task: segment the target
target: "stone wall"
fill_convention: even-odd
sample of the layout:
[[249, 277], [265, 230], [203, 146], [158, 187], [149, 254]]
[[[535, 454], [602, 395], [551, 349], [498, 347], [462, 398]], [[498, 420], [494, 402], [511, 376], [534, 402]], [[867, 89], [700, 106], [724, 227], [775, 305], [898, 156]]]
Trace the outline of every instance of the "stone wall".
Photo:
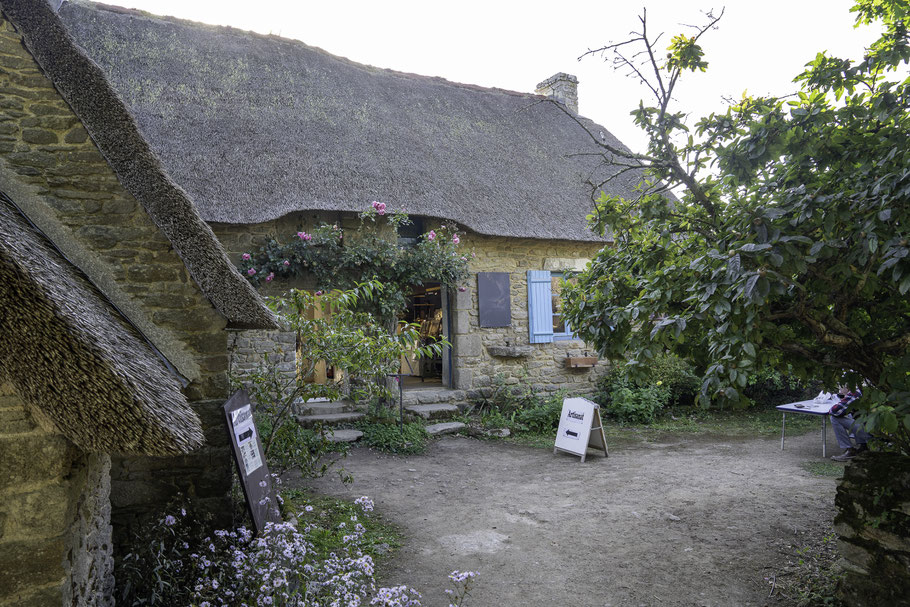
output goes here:
[[15, 394], [11, 386], [0, 381], [0, 494], [0, 607], [27, 605], [36, 607], [70, 605], [102, 607], [112, 605], [113, 573], [110, 509], [110, 458], [105, 455], [87, 455], [81, 452], [64, 437], [37, 422]]
[[[465, 390], [468, 398], [490, 387], [498, 374], [509, 384], [530, 383], [538, 392], [551, 393], [564, 388], [574, 395], [589, 395], [594, 392], [597, 379], [609, 369], [608, 361], [601, 361], [593, 368], [567, 369], [566, 356], [594, 355], [592, 348], [580, 340], [560, 340], [545, 344], [531, 344], [529, 337], [527, 270], [548, 270], [556, 272], [582, 269], [600, 248], [599, 244], [552, 240], [548, 241], [485, 236], [463, 232], [461, 248], [467, 253], [475, 253], [468, 266], [472, 274], [465, 282], [466, 291], [455, 291], [451, 297], [454, 389]], [[321, 213], [294, 213], [279, 220], [250, 226], [213, 224], [213, 229], [234, 262], [239, 263], [243, 252], [255, 252], [270, 236], [286, 243], [297, 231], [314, 228], [320, 221], [337, 223], [348, 230], [357, 229], [357, 220], [353, 214]], [[512, 324], [503, 328], [480, 328], [479, 323], [476, 272], [510, 272]], [[260, 332], [245, 332], [237, 341], [239, 354], [232, 365], [239, 370], [256, 364], [255, 349], [269, 349], [270, 335]], [[263, 288], [264, 294], [275, 293], [290, 286], [276, 281]], [[427, 230], [434, 225], [427, 219]]]
[[[81, 123], [25, 49], [16, 30], [0, 16], [0, 182], [2, 188], [53, 241], [152, 342], [190, 383], [183, 392], [205, 419], [213, 418], [213, 402], [223, 403], [229, 394], [226, 320], [217, 312], [188, 274], [183, 262], [140, 204], [124, 189]], [[159, 514], [169, 491], [187, 491], [215, 504], [221, 512], [228, 492], [232, 461], [227, 454], [227, 436], [218, 420], [207, 425], [221, 431], [207, 431], [208, 445], [190, 456], [166, 460], [115, 458], [112, 470], [115, 525], [131, 523], [143, 510], [148, 516]]]
[[243, 331], [231, 332], [228, 345], [231, 356], [230, 366], [232, 374], [241, 379], [260, 368], [265, 360], [277, 368], [280, 373], [289, 377], [294, 377], [296, 370], [296, 334], [289, 331], [251, 331]]
[[225, 401], [219, 400], [197, 401], [192, 404], [201, 421], [206, 440], [206, 448], [188, 455], [175, 457], [115, 457], [112, 472], [114, 482], [111, 499], [114, 515], [114, 544], [119, 556], [141, 524], [150, 517], [161, 517], [175, 496], [185, 496], [191, 499], [196, 507], [213, 515], [215, 524], [220, 528], [230, 526], [232, 513], [230, 495], [233, 461], [227, 436], [222, 407]]
[[[555, 272], [578, 270], [601, 248], [599, 244], [562, 241], [545, 241], [482, 236], [467, 233], [462, 241], [466, 251], [475, 253], [470, 265], [471, 272], [509, 272], [512, 326], [497, 328], [480, 328], [476, 277], [470, 277], [467, 291], [456, 293], [454, 306], [455, 384], [460, 389], [482, 389], [490, 386], [496, 375], [503, 375], [507, 384], [530, 383], [537, 392], [553, 392], [563, 388], [573, 395], [589, 395], [595, 391], [597, 379], [609, 369], [608, 361], [600, 360], [594, 368], [567, 369], [565, 360], [570, 356], [595, 355], [592, 348], [580, 340], [558, 340], [551, 343], [530, 344], [529, 329], [527, 270], [549, 270]], [[502, 356], [516, 349], [524, 355], [518, 357]]]
[[838, 588], [838, 595], [849, 607], [903, 607], [910, 606], [910, 457], [886, 453], [870, 453], [854, 460], [846, 469], [837, 490], [835, 528], [839, 536], [839, 550], [846, 574]]

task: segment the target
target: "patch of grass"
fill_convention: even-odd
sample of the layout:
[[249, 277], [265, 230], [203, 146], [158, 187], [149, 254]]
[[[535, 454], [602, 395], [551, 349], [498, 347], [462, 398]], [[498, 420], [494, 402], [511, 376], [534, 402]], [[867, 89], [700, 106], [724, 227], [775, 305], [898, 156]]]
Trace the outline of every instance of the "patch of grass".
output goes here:
[[[604, 420], [604, 432], [609, 444], [647, 440], [658, 440], [667, 434], [707, 434], [720, 436], [745, 437], [778, 436], [781, 428], [780, 412], [773, 408], [767, 409], [752, 408], [745, 410], [705, 410], [690, 408], [674, 409], [660, 416], [651, 425], [621, 423], [614, 420]], [[522, 432], [514, 434], [506, 440], [515, 444], [541, 448], [552, 448], [556, 431], [548, 432]], [[787, 417], [786, 435], [793, 436], [816, 430], [819, 422], [815, 416], [796, 415]]]
[[842, 604], [835, 596], [836, 586], [843, 574], [837, 563], [838, 558], [836, 536], [829, 523], [824, 534], [818, 539], [800, 547], [795, 547], [795, 552], [789, 559], [785, 568], [768, 580], [773, 586], [772, 594], [776, 594], [791, 601], [797, 607], [838, 607]]
[[417, 422], [406, 423], [401, 429], [398, 424], [382, 421], [377, 422], [367, 422], [359, 424], [358, 428], [363, 432], [363, 442], [372, 448], [389, 453], [402, 454], [420, 454], [425, 452], [429, 437], [424, 426]]
[[[315, 528], [311, 536], [316, 551], [320, 559], [324, 559], [332, 552], [338, 552], [343, 543], [343, 536], [349, 534], [353, 525], [350, 518], [355, 515], [358, 522], [364, 526], [366, 531], [363, 537], [364, 554], [369, 554], [377, 563], [389, 557], [394, 550], [400, 548], [402, 541], [402, 533], [393, 525], [382, 520], [382, 516], [374, 511], [366, 515], [356, 504], [342, 499], [314, 494], [302, 489], [291, 489], [283, 493], [285, 513], [297, 515], [300, 528], [311, 523]], [[307, 505], [312, 509], [307, 511]], [[339, 527], [342, 522], [345, 526]]]
[[553, 448], [555, 439], [555, 431], [546, 434], [536, 433], [530, 433], [514, 434], [504, 440], [514, 444], [536, 448]]
[[845, 465], [831, 461], [808, 461], [802, 463], [801, 466], [808, 472], [814, 475], [824, 477], [841, 477], [843, 474]]
[[[780, 434], [781, 424], [781, 412], [773, 408], [755, 407], [743, 410], [689, 409], [671, 411], [657, 420], [651, 428], [668, 432], [704, 432], [735, 436], [771, 436]], [[792, 415], [787, 418], [787, 434], [800, 434], [818, 427], [819, 421], [816, 416], [802, 415]]]

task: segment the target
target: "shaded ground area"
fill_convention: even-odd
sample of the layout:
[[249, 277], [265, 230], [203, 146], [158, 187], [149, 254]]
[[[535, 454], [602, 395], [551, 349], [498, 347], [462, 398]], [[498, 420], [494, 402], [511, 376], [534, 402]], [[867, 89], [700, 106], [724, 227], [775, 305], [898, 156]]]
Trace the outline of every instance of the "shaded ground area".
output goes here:
[[[404, 457], [381, 454], [362, 448], [354, 449], [344, 464], [354, 475], [354, 485], [345, 487], [333, 477], [310, 482], [315, 491], [346, 497], [371, 496], [385, 517], [403, 528], [407, 540], [381, 579], [386, 584], [408, 584], [421, 590], [429, 607], [448, 605], [443, 589], [447, 587], [447, 573], [455, 569], [480, 572], [468, 605], [550, 607], [784, 605], [777, 596], [769, 598], [771, 577], [782, 573], [796, 548], [820, 537], [832, 517], [836, 478], [812, 475], [803, 465], [822, 461], [818, 432], [787, 439], [787, 449], [781, 452], [779, 439], [731, 439], [680, 434], [658, 442], [611, 442], [609, 459], [590, 454], [584, 464], [575, 457], [546, 450], [460, 437], [447, 437], [432, 444], [427, 455]], [[837, 450], [829, 435], [829, 455]]]

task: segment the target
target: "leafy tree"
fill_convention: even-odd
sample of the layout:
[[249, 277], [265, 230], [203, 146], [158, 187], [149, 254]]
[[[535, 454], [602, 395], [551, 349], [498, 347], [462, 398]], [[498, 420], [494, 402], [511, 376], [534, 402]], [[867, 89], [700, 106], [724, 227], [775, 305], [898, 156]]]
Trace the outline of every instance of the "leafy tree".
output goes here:
[[590, 52], [612, 53], [617, 64], [631, 69], [647, 84], [653, 96], [653, 105], [640, 104], [633, 117], [651, 139], [644, 155], [602, 145], [605, 158], [623, 171], [639, 171], [645, 176], [634, 200], [601, 194], [591, 224], [602, 233], [612, 229], [616, 245], [602, 249], [575, 285], [565, 286], [565, 316], [578, 333], [610, 358], [627, 360], [632, 374], [667, 349], [695, 362], [704, 374], [700, 402], [736, 403], [753, 369], [790, 366], [802, 377], [823, 380], [827, 386], [864, 383], [866, 387], [860, 406], [867, 424], [910, 454], [910, 264], [908, 238], [910, 227], [910, 88], [906, 65], [910, 57], [908, 0], [859, 0], [852, 9], [858, 25], [881, 23], [883, 33], [858, 62], [818, 54], [797, 78], [799, 94], [784, 99], [744, 97], [724, 112], [707, 116], [689, 130], [682, 114], [670, 110], [675, 85], [683, 75], [708, 68], [699, 41], [721, 18], [709, 15], [709, 24], [674, 38], [664, 56], [649, 37], [645, 14], [635, 38]]

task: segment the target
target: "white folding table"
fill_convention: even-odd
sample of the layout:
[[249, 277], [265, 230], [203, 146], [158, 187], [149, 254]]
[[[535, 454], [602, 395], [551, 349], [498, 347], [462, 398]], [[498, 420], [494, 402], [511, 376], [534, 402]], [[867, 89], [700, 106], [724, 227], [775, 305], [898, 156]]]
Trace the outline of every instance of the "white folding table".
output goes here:
[[833, 404], [837, 403], [839, 399], [834, 399], [822, 402], [818, 402], [811, 400], [789, 403], [775, 407], [782, 412], [782, 420], [781, 449], [784, 450], [785, 435], [786, 415], [788, 412], [820, 416], [822, 423], [821, 433], [822, 441], [822, 457], [826, 457], [826, 439], [827, 417]]

